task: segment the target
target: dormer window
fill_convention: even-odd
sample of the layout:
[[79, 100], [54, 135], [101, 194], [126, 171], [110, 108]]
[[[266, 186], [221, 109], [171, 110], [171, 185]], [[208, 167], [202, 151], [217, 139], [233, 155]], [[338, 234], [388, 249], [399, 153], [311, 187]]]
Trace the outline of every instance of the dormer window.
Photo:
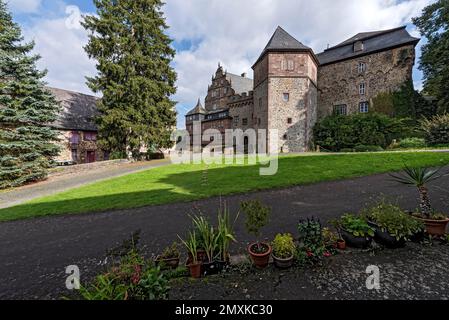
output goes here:
[[357, 41], [356, 43], [355, 41], [354, 48], [354, 52], [359, 52], [364, 50], [364, 43], [361, 41]]

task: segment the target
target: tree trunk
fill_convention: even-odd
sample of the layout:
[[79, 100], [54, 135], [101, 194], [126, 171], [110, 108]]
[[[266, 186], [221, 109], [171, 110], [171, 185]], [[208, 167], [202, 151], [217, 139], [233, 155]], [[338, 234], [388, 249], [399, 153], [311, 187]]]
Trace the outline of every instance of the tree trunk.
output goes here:
[[425, 187], [419, 187], [420, 199], [420, 206], [421, 214], [427, 218], [430, 218], [432, 213], [432, 209], [429, 197], [428, 196], [428, 189]]

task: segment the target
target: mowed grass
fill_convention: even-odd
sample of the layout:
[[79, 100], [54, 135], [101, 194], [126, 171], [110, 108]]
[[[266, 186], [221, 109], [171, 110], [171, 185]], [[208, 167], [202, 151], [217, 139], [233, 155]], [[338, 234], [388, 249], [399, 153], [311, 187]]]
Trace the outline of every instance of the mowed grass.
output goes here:
[[259, 176], [260, 165], [211, 165], [207, 166], [203, 164], [171, 165], [104, 181], [31, 201], [22, 205], [0, 210], [0, 221], [4, 221], [51, 215], [86, 213], [118, 209], [132, 208], [195, 200], [209, 197], [306, 184], [364, 176], [401, 170], [405, 164], [409, 166], [438, 166], [449, 165], [449, 153], [433, 153], [427, 152], [411, 153], [379, 153], [303, 156], [287, 156], [279, 158], [279, 169], [276, 175], [270, 176]]

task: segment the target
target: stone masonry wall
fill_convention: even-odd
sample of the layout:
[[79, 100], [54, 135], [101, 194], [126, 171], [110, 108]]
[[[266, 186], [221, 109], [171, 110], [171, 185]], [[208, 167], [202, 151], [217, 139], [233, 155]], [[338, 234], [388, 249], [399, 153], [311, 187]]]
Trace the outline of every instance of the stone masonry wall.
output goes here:
[[[333, 113], [333, 106], [346, 104], [348, 113], [354, 113], [359, 112], [359, 102], [369, 102], [380, 93], [385, 92], [398, 90], [403, 83], [412, 78], [412, 72], [415, 60], [415, 52], [413, 44], [382, 52], [356, 58], [319, 67], [318, 78], [319, 95], [318, 104], [319, 119]], [[358, 66], [360, 62], [366, 63], [366, 72], [359, 73]], [[359, 85], [365, 83], [366, 92], [363, 96], [359, 92]]]
[[[95, 151], [96, 161], [104, 161], [105, 157], [105, 153], [98, 147], [96, 141], [84, 141], [84, 131], [74, 131], [79, 133], [79, 144], [75, 145], [72, 145], [71, 142], [72, 131], [62, 131], [61, 129], [59, 136], [60, 140], [58, 144], [61, 150], [59, 154], [55, 159], [57, 161], [74, 161], [80, 164], [87, 163], [87, 151]], [[77, 149], [77, 159], [73, 159], [72, 154], [72, 149]]]

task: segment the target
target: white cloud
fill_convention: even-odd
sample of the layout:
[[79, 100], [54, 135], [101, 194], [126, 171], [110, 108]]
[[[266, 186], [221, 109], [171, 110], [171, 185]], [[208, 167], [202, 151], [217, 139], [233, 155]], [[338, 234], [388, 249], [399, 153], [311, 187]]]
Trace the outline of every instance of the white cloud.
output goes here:
[[[195, 43], [191, 48], [184, 48], [177, 53], [174, 63], [175, 68], [178, 73], [178, 92], [175, 98], [179, 103], [180, 125], [184, 125], [183, 114], [194, 106], [199, 96], [203, 98], [219, 60], [228, 71], [239, 74], [245, 72], [252, 76], [251, 67], [266, 44], [277, 26], [280, 25], [300, 41], [312, 47], [317, 53], [326, 48], [327, 44], [334, 45], [350, 37], [359, 32], [391, 28], [410, 23], [411, 18], [418, 15], [423, 8], [435, 0], [322, 0], [318, 1], [300, 0], [188, 0], [169, 0], [164, 8], [169, 26], [169, 34], [178, 43]], [[24, 30], [27, 37], [36, 40], [36, 51], [42, 55], [41, 66], [49, 69], [48, 81], [50, 85], [89, 93], [83, 77], [95, 74], [94, 62], [88, 60], [83, 48], [87, 40], [86, 32], [80, 28], [68, 28], [65, 16], [58, 19], [47, 19], [43, 17]], [[23, 0], [10, 0], [17, 5], [22, 2], [22, 8], [26, 8], [25, 3], [36, 3], [41, 1]], [[70, 5], [65, 13], [73, 18], [77, 8]], [[69, 26], [77, 25], [77, 19], [70, 21]], [[417, 35], [417, 31], [412, 29], [413, 35]], [[418, 85], [420, 79], [415, 79]]]
[[5, 2], [9, 3], [8, 4], [10, 9], [11, 9], [15, 12], [24, 13], [32, 13], [37, 12], [40, 7], [42, 0], [10, 0]]
[[42, 19], [36, 20], [34, 24], [24, 29], [24, 35], [27, 40], [34, 40], [36, 44], [35, 48], [35, 52], [41, 55], [42, 59], [38, 63], [39, 68], [44, 69], [48, 69], [48, 74], [46, 80], [50, 86], [87, 93], [91, 93], [85, 82], [85, 77], [95, 75], [95, 63], [88, 58], [83, 48], [87, 41], [87, 33], [80, 25], [81, 13], [77, 6], [68, 6], [66, 12], [67, 15], [60, 18], [52, 19]]

